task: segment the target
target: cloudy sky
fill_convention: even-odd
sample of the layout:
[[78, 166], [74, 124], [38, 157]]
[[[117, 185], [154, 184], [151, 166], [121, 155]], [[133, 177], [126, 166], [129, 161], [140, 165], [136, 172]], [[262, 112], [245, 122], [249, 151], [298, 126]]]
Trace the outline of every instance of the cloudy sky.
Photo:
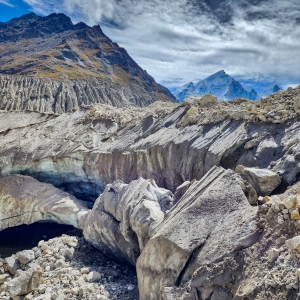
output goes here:
[[222, 69], [237, 79], [252, 83], [253, 81], [266, 82], [274, 80], [284, 87], [300, 84], [300, 0], [139, 0], [0, 0], [0, 21], [5, 21], [9, 18], [31, 11], [44, 15], [54, 12], [63, 12], [69, 15], [74, 23], [83, 21], [90, 25], [101, 24], [103, 31], [114, 41], [126, 49], [136, 62], [159, 82], [170, 88], [180, 86], [190, 81], [198, 81]]

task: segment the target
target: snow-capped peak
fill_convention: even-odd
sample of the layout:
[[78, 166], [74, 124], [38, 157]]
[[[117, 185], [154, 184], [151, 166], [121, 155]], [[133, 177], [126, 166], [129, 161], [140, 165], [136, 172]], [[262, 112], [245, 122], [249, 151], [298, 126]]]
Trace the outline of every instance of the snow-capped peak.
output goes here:
[[178, 101], [182, 101], [187, 98], [191, 96], [202, 96], [206, 94], [210, 94], [216, 96], [220, 101], [225, 100], [231, 100], [237, 98], [246, 98], [251, 100], [255, 100], [260, 98], [264, 96], [268, 96], [273, 93], [277, 92], [282, 89], [275, 81], [269, 84], [255, 84], [255, 89], [252, 88], [247, 91], [242, 84], [229, 75], [223, 70], [221, 70], [200, 81], [196, 83], [191, 82], [176, 90], [174, 94]]

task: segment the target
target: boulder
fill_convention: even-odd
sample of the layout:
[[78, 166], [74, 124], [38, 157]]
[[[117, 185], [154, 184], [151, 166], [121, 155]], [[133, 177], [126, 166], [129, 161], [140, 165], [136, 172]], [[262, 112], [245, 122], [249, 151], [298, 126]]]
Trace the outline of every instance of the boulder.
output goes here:
[[165, 287], [164, 291], [165, 295], [164, 296], [166, 300], [177, 300], [181, 299], [188, 300], [198, 300], [197, 292], [195, 288], [186, 287], [182, 288], [172, 287]]
[[279, 257], [280, 253], [279, 249], [273, 248], [269, 251], [268, 256], [268, 261], [271, 262], [275, 261], [275, 260]]
[[7, 279], [11, 278], [10, 274], [4, 273], [5, 274], [1, 274], [0, 277], [0, 284], [3, 284]]
[[19, 262], [16, 256], [14, 255], [11, 256], [6, 258], [5, 257], [5, 261], [7, 264], [7, 269], [10, 273], [11, 275], [15, 275], [17, 271], [20, 267]]
[[282, 203], [286, 209], [296, 208], [295, 207], [297, 198], [295, 198], [297, 197], [293, 195], [288, 197], [284, 199], [283, 199]]
[[204, 106], [217, 104], [219, 103], [218, 98], [210, 94], [208, 94], [204, 95], [205, 96], [199, 98], [198, 100], [197, 98], [197, 102], [200, 106]]
[[31, 268], [26, 271], [21, 271], [18, 276], [13, 279], [7, 284], [8, 288], [9, 295], [12, 297], [29, 294], [30, 292], [38, 287], [42, 279], [42, 269], [38, 266], [34, 266], [36, 267]]
[[291, 219], [294, 220], [300, 220], [299, 208], [295, 209], [291, 212]]
[[298, 97], [294, 99], [294, 109], [295, 111], [299, 116], [300, 112], [300, 97]]
[[90, 273], [86, 275], [87, 281], [91, 283], [92, 282], [94, 282], [100, 279], [101, 279], [101, 274], [97, 272], [93, 271], [91, 272]]
[[235, 171], [236, 173], [240, 173], [244, 176], [242, 177], [247, 180], [256, 190], [259, 195], [262, 196], [270, 195], [279, 185], [281, 183], [281, 179], [280, 176], [272, 171], [266, 169], [252, 168], [248, 168], [240, 165], [236, 167]]
[[70, 248], [66, 249], [65, 253], [65, 257], [70, 260], [72, 260], [74, 255], [74, 250], [75, 252], [74, 248]]
[[[259, 237], [256, 221], [257, 207], [250, 206], [243, 190], [243, 181], [239, 175], [229, 170], [225, 170], [220, 167], [214, 167], [199, 181], [195, 181], [189, 188], [180, 200], [166, 216], [164, 221], [156, 230], [155, 234], [146, 245], [137, 262], [138, 281], [141, 300], [166, 299], [164, 287], [184, 287], [194, 275], [195, 271], [201, 266], [222, 260], [227, 255], [232, 255], [241, 248], [251, 246]], [[201, 290], [201, 279], [195, 287]]]
[[26, 264], [35, 259], [35, 255], [33, 250], [25, 250], [20, 252], [19, 252], [17, 256], [19, 261], [20, 261], [20, 263], [25, 265]]
[[297, 250], [300, 254], [300, 235], [298, 235], [291, 239], [286, 240], [286, 243], [290, 250], [292, 251], [293, 250]]
[[186, 106], [197, 105], [201, 106], [201, 107], [218, 104], [219, 103], [218, 98], [212, 95], [208, 94], [204, 95], [206, 96], [192, 96], [184, 100], [183, 104]]

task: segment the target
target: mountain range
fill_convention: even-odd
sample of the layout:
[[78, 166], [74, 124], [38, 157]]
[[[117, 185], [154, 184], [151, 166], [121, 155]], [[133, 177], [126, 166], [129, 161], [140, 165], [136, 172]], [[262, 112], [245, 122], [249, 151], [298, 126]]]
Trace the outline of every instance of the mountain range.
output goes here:
[[91, 27], [82, 22], [74, 25], [69, 17], [61, 13], [43, 17], [30, 13], [19, 18], [15, 18], [5, 23], [0, 23], [0, 110], [30, 110], [60, 113], [88, 104], [103, 103], [120, 107], [129, 105], [146, 106], [158, 100], [167, 101], [176, 101], [168, 89], [156, 83], [154, 79], [131, 58], [125, 49], [120, 47], [104, 34], [99, 25]]
[[221, 70], [203, 80], [201, 80], [197, 83], [190, 82], [175, 91], [174, 95], [178, 101], [182, 101], [187, 98], [191, 96], [202, 96], [206, 94], [210, 94], [216, 96], [220, 101], [225, 100], [231, 100], [237, 98], [244, 98], [252, 100], [256, 100], [264, 96], [267, 96], [282, 89], [274, 82], [267, 85], [263, 90], [257, 91], [254, 89], [248, 90], [243, 87], [241, 83]]

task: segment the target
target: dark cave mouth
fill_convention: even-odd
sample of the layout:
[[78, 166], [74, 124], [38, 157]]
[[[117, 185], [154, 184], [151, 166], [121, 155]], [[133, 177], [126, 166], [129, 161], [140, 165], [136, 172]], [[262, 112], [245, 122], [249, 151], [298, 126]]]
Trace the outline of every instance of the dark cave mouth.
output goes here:
[[10, 256], [20, 251], [31, 249], [37, 246], [39, 241], [43, 240], [47, 241], [50, 239], [61, 236], [63, 234], [72, 234], [72, 231], [76, 230], [73, 226], [60, 224], [51, 222], [37, 222], [30, 225], [22, 225], [14, 227], [8, 228], [0, 232], [0, 254], [1, 258], [5, 258]]

